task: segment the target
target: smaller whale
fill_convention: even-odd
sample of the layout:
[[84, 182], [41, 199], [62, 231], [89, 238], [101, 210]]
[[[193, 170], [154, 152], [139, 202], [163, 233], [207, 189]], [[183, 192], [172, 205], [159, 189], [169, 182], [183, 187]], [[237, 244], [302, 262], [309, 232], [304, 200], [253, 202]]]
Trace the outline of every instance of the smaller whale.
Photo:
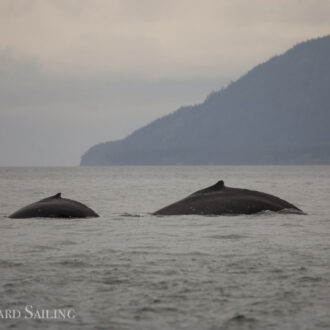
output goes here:
[[252, 214], [267, 210], [274, 211], [279, 211], [284, 210], [290, 213], [303, 213], [300, 209], [286, 201], [272, 195], [252, 190], [226, 187], [222, 180], [213, 185], [198, 191], [179, 201], [169, 205], [155, 212], [154, 215], [187, 215], [191, 214], [204, 215], [227, 215]]
[[79, 202], [61, 197], [61, 193], [57, 194], [28, 205], [20, 209], [9, 216], [9, 218], [18, 218], [16, 219], [25, 218], [80, 218], [99, 217], [99, 215], [85, 205]]

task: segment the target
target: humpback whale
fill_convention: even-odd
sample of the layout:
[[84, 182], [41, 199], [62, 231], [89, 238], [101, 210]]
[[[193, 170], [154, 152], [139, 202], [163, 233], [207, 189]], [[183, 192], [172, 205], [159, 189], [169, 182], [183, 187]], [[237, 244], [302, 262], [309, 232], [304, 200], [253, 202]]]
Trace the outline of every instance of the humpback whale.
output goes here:
[[227, 215], [252, 214], [267, 210], [274, 211], [279, 211], [284, 210], [290, 213], [303, 213], [301, 210], [292, 204], [275, 196], [261, 192], [245, 189], [226, 187], [224, 181], [220, 180], [216, 184], [201, 190], [197, 191], [183, 199], [167, 206], [155, 212], [154, 215], [187, 215], [191, 214], [206, 215]]
[[9, 216], [9, 218], [34, 218], [38, 217], [45, 218], [78, 218], [99, 217], [96, 213], [85, 205], [79, 202], [61, 197], [61, 193], [57, 194], [28, 205], [20, 209]]

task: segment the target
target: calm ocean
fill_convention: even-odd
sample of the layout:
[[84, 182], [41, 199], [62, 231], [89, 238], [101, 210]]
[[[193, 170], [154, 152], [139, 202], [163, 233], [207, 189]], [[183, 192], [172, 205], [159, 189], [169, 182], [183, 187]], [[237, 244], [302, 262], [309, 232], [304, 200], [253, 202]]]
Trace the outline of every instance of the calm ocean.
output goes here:
[[[0, 168], [0, 289], [0, 328], [21, 329], [244, 329], [330, 329], [330, 167], [283, 167], [229, 166], [225, 167], [127, 167], [89, 168]], [[156, 217], [150, 213], [195, 191], [213, 184], [222, 178], [228, 186], [245, 188], [271, 193], [294, 204], [308, 215], [265, 213], [255, 215], [206, 217], [202, 216], [184, 216]], [[84, 220], [8, 219], [8, 215], [25, 205], [59, 192], [65, 197], [83, 202], [100, 214], [100, 218]]]

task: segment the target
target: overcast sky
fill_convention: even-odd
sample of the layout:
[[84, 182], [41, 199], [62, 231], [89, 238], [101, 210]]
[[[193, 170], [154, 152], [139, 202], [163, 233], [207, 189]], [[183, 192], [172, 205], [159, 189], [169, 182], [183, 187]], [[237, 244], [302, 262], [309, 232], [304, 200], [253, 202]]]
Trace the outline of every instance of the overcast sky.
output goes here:
[[322, 0], [169, 0], [0, 0], [0, 166], [57, 166], [78, 165], [82, 154], [93, 144], [121, 138], [150, 121], [175, 110], [182, 105], [201, 103], [211, 91], [220, 89], [256, 65], [285, 51], [301, 41], [330, 34], [330, 0]]

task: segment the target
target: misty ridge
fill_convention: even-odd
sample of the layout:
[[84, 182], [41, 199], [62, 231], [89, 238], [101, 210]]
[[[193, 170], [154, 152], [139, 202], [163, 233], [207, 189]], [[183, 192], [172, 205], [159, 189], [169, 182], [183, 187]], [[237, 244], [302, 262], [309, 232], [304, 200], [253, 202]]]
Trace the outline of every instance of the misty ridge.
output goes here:
[[220, 165], [313, 164], [330, 164], [330, 35], [298, 44], [280, 56], [276, 56], [254, 68], [235, 82], [217, 92], [212, 92], [203, 103], [191, 106], [185, 106], [170, 114], [152, 122], [135, 131], [125, 139], [98, 144], [90, 148], [81, 158], [81, 165], [88, 166], [131, 165]]

